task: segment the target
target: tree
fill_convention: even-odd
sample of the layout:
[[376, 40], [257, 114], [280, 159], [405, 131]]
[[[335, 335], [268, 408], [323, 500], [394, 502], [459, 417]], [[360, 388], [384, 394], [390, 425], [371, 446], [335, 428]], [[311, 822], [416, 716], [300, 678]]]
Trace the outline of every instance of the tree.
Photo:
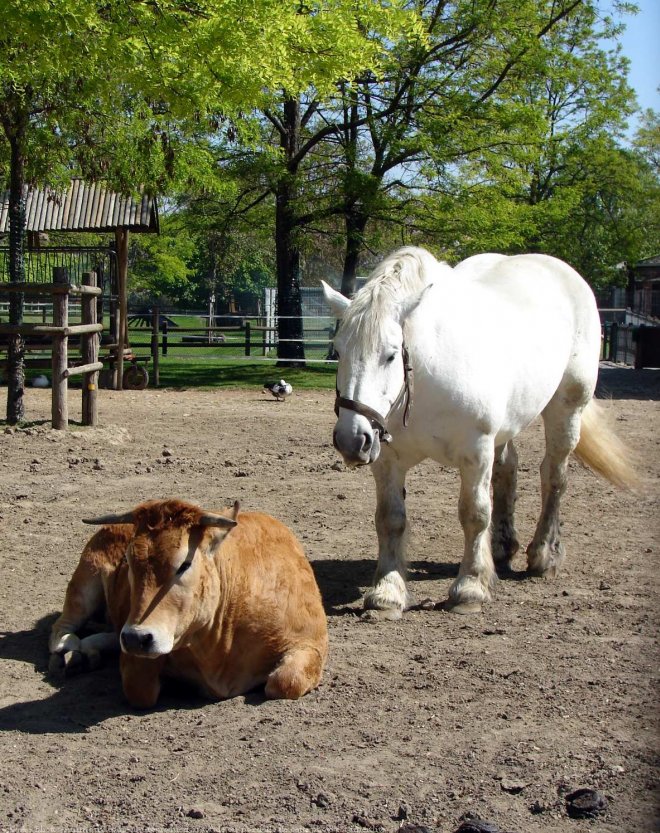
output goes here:
[[[576, 0], [476, 4], [462, 0], [420, 0], [407, 4], [423, 23], [423, 37], [381, 42], [380, 73], [366, 71], [338, 84], [332, 95], [321, 97], [312, 89], [295, 99], [284, 96], [266, 112], [282, 150], [283, 170], [273, 187], [276, 194], [276, 230], [280, 294], [296, 309], [303, 230], [342, 217], [345, 241], [342, 291], [349, 296], [354, 291], [356, 273], [368, 223], [407, 223], [414, 205], [419, 205], [431, 179], [441, 183], [465, 160], [528, 140], [537, 114], [523, 100], [528, 87], [542, 83], [545, 77], [569, 73], [563, 61], [574, 48], [565, 32], [574, 30], [594, 36], [594, 3]], [[581, 68], [598, 59], [596, 53], [582, 53]], [[610, 77], [620, 68], [609, 67]]]
[[[394, 3], [345, 0], [307, 3], [260, 0], [247, 4], [231, 0], [161, 0], [157, 3], [116, 0], [100, 5], [90, 0], [10, 0], [3, 8], [3, 29], [0, 38], [0, 118], [4, 141], [0, 156], [5, 159], [10, 187], [10, 278], [15, 283], [23, 280], [24, 183], [54, 183], [76, 168], [88, 177], [103, 178], [122, 190], [133, 190], [138, 183], [154, 189], [207, 172], [212, 161], [203, 145], [184, 141], [263, 101], [267, 90], [281, 88], [293, 93], [312, 84], [322, 91], [338, 77], [375, 63], [376, 51], [369, 30], [390, 26], [396, 11]], [[10, 342], [7, 418], [12, 424], [23, 418], [23, 343], [17, 335]], [[12, 294], [10, 323], [22, 323], [22, 297]]]
[[492, 104], [514, 116], [498, 140], [471, 155], [444, 179], [442, 185], [453, 200], [443, 196], [427, 201], [427, 208], [436, 208], [441, 244], [449, 254], [462, 257], [484, 250], [510, 252], [545, 251], [569, 261], [597, 286], [616, 276], [615, 266], [635, 249], [629, 209], [639, 198], [640, 158], [620, 145], [626, 118], [634, 109], [634, 97], [626, 81], [627, 66], [618, 49], [606, 52], [602, 38], [615, 36], [619, 28], [606, 19], [600, 27], [596, 10], [584, 3], [577, 13], [563, 20], [548, 33], [539, 56], [544, 72], [522, 74], [515, 84], [502, 86]]

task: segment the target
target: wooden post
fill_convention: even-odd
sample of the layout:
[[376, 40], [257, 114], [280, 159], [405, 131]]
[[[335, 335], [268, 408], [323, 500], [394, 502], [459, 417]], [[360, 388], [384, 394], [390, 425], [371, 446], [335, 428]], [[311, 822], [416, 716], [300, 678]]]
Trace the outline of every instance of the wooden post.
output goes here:
[[117, 385], [117, 373], [116, 352], [119, 339], [118, 300], [112, 298], [109, 304], [109, 338], [111, 346], [109, 354], [111, 359], [110, 364], [110, 375], [108, 384], [111, 389], [116, 389]]
[[610, 361], [616, 363], [618, 358], [618, 324], [615, 320], [610, 326], [609, 337], [609, 346], [607, 358]]
[[[66, 430], [68, 423], [68, 382], [65, 373], [68, 366], [68, 340], [65, 334], [57, 334], [53, 336], [52, 349], [52, 428], [58, 430]], [[53, 325], [57, 327], [68, 327], [68, 294], [55, 294], [53, 296]], [[67, 269], [63, 267], [53, 267], [53, 284], [68, 285], [68, 276]]]
[[[82, 425], [97, 426], [98, 415], [97, 405], [98, 370], [83, 374], [82, 387]], [[99, 345], [99, 333], [89, 333], [82, 336], [81, 355], [83, 364], [94, 364], [98, 361]], [[82, 324], [95, 325], [97, 321], [97, 296], [84, 294], [81, 299]], [[95, 287], [97, 282], [97, 275], [94, 271], [83, 273], [83, 285]]]
[[161, 325], [162, 335], [163, 335], [162, 342], [162, 352], [163, 356], [166, 356], [168, 351], [168, 337], [167, 339], [168, 332], [168, 328], [167, 321], [168, 320], [164, 319]]
[[251, 326], [249, 320], [245, 325], [245, 356], [250, 356], [251, 346]]
[[124, 228], [117, 228], [116, 233], [118, 264], [118, 300], [119, 334], [116, 360], [115, 364], [117, 371], [116, 390], [123, 390], [123, 374], [124, 350], [128, 343], [127, 334], [127, 276], [128, 254], [128, 231]]
[[159, 387], [159, 319], [160, 319], [158, 306], [153, 308], [152, 315], [152, 327], [151, 348], [153, 371], [153, 382], [155, 387]]

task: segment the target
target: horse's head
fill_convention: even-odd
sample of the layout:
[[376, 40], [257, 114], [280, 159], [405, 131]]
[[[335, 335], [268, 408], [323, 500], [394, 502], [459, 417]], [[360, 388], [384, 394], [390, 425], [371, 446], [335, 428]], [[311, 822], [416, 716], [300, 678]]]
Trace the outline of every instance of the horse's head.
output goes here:
[[323, 289], [326, 300], [336, 318], [342, 319], [333, 344], [338, 355], [336, 412], [337, 420], [333, 434], [334, 445], [348, 465], [368, 465], [379, 457], [381, 443], [392, 440], [386, 425], [394, 411], [400, 412], [405, 426], [411, 403], [412, 373], [404, 340], [403, 324], [407, 315], [417, 304], [424, 290], [407, 299], [390, 303], [388, 299], [374, 299], [378, 292], [372, 292], [367, 300], [360, 292], [353, 302], [323, 282]]

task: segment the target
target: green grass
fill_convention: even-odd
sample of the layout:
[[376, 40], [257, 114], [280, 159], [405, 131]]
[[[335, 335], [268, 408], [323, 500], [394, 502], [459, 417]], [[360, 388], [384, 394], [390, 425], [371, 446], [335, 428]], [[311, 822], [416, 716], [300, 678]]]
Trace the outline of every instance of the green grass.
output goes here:
[[[261, 343], [256, 334], [253, 340], [251, 357], [246, 357], [243, 345], [245, 336], [244, 332], [226, 333], [227, 340], [224, 345], [184, 347], [181, 343], [182, 334], [172, 327], [168, 334], [168, 355], [159, 359], [159, 388], [218, 388], [237, 387], [250, 388], [261, 387], [266, 380], [286, 379], [295, 389], [334, 389], [336, 369], [334, 364], [316, 364], [313, 360], [323, 360], [327, 354], [327, 346], [306, 345], [306, 355], [310, 362], [305, 368], [277, 367], [275, 351], [267, 358], [262, 355]], [[150, 357], [150, 328], [131, 328], [129, 334], [131, 347], [139, 358]], [[199, 318], [176, 316], [177, 323], [184, 327], [196, 327], [201, 324]], [[29, 385], [34, 376], [44, 373], [50, 378], [50, 367], [44, 369], [26, 368], [26, 380]], [[46, 346], [43, 351], [28, 353], [32, 358], [41, 357], [49, 363], [50, 349]], [[150, 358], [146, 364], [150, 376], [149, 387], [153, 387], [153, 364]], [[73, 388], [81, 386], [81, 377], [72, 377], [68, 383]], [[78, 358], [78, 349], [72, 344], [69, 349], [71, 358]], [[40, 315], [26, 316], [26, 321], [41, 321]], [[107, 350], [101, 347], [101, 355], [107, 358]]]
[[[221, 359], [198, 361], [194, 359], [161, 358], [159, 365], [160, 387], [189, 388], [216, 388], [239, 387], [248, 388], [261, 387], [266, 380], [273, 380], [284, 378], [296, 389], [334, 389], [336, 368], [332, 365], [310, 365], [304, 368], [275, 367], [275, 362], [264, 362], [234, 361]], [[148, 364], [150, 375], [153, 379], [153, 368]]]

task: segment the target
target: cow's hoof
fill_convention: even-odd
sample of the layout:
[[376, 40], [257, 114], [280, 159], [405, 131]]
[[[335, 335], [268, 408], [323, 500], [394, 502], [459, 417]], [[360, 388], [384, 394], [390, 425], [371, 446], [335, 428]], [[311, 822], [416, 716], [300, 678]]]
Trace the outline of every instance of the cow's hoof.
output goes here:
[[403, 614], [402, 610], [398, 608], [387, 608], [381, 609], [369, 608], [364, 610], [361, 617], [362, 620], [368, 622], [391, 621], [396, 621], [401, 619]]
[[102, 664], [102, 659], [100, 651], [93, 649], [88, 649], [84, 651], [84, 660], [88, 670], [93, 671], [99, 669]]
[[50, 653], [48, 669], [50, 675], [55, 676], [61, 676], [64, 672], [64, 655], [61, 653], [54, 653]]
[[67, 677], [76, 675], [85, 670], [85, 659], [83, 654], [79, 651], [67, 651], [64, 655], [64, 673]]

